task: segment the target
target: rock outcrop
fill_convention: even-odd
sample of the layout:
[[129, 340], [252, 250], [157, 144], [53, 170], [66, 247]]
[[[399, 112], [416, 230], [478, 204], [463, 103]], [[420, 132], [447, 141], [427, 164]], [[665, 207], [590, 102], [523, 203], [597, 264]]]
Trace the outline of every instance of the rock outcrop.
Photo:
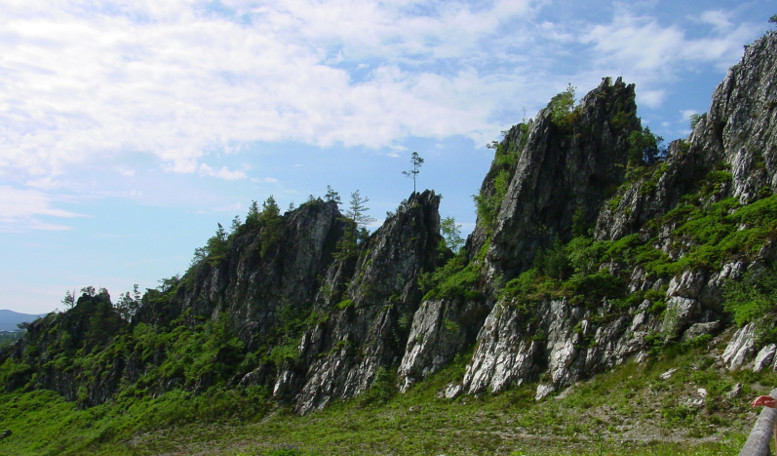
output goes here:
[[603, 203], [623, 181], [628, 158], [628, 136], [642, 129], [636, 114], [634, 84], [627, 85], [619, 78], [614, 83], [606, 77], [601, 85], [585, 96], [578, 107], [568, 115], [568, 119], [554, 120], [554, 113], [551, 107], [542, 110], [530, 127], [525, 143], [519, 152], [516, 166], [497, 216], [496, 225], [486, 259], [489, 280], [496, 280], [499, 275], [508, 280], [529, 267], [537, 250], [549, 246], [555, 238], [565, 242], [572, 238], [573, 224], [578, 224], [581, 228], [593, 223]]
[[[438, 248], [442, 240], [439, 231], [439, 196], [428, 191], [421, 194], [413, 194], [364, 245], [352, 276], [348, 277], [338, 274], [342, 267], [334, 262], [323, 286], [325, 290], [344, 290], [342, 294], [320, 295], [315, 308], [330, 315], [328, 320], [317, 325], [303, 334], [299, 347], [300, 359], [298, 373], [301, 389], [294, 399], [298, 411], [303, 413], [326, 404], [333, 399], [343, 399], [355, 396], [369, 388], [380, 369], [391, 369], [397, 365], [404, 351], [413, 315], [418, 308], [421, 296], [418, 281], [421, 274], [436, 268], [439, 255]], [[295, 382], [294, 375], [282, 376], [275, 389], [289, 389], [289, 385]]]
[[152, 395], [179, 388], [200, 392], [213, 385], [266, 387], [276, 399], [303, 413], [368, 392], [378, 383], [405, 391], [457, 359], [465, 374], [440, 392], [449, 397], [502, 391], [518, 384], [535, 384], [537, 400], [627, 360], [641, 360], [668, 343], [706, 347], [712, 340], [731, 340], [720, 361], [728, 369], [775, 369], [775, 345], [762, 338], [758, 323], [733, 317], [726, 287], [757, 274], [775, 274], [777, 242], [777, 33], [768, 34], [749, 47], [715, 92], [710, 110], [700, 118], [689, 139], [673, 141], [662, 156], [656, 156], [655, 139], [636, 115], [635, 86], [607, 78], [575, 107], [552, 102], [530, 122], [512, 127], [495, 147], [495, 158], [476, 199], [479, 219], [462, 252], [450, 253], [440, 235], [439, 196], [432, 192], [414, 193], [370, 236], [341, 214], [335, 201], [312, 200], [282, 216], [271, 210], [228, 234], [218, 233], [186, 274], [146, 293], [131, 320], [114, 308], [107, 293], [84, 295], [72, 309], [33, 322], [20, 342], [0, 350], [0, 379], [5, 389], [49, 388], [85, 406], [106, 402], [126, 385]]
[[[633, 106], [633, 86], [607, 81], [584, 98], [566, 133], [554, 127], [550, 108], [540, 113], [528, 127], [515, 167], [510, 168], [509, 187], [500, 206], [492, 236], [478, 228], [466, 247], [488, 246], [486, 258], [478, 265], [475, 252], [468, 255], [487, 281], [486, 290], [502, 290], [506, 281], [531, 267], [536, 254], [556, 239], [565, 242], [575, 235], [575, 224], [593, 226], [594, 241], [605, 247], [621, 240], [626, 251], [638, 245], [643, 255], [661, 258], [673, 267], [662, 268], [635, 258], [613, 258], [574, 275], [593, 286], [599, 278], [613, 286], [598, 298], [594, 289], [585, 290], [594, 301], [575, 302], [575, 292], [557, 290], [564, 298], [514, 296], [492, 292], [481, 307], [491, 309], [474, 340], [475, 349], [462, 380], [446, 389], [445, 395], [493, 393], [527, 382], [538, 382], [537, 399], [629, 359], [643, 359], [657, 343], [695, 343], [723, 331], [731, 318], [723, 310], [723, 286], [748, 271], [774, 262], [774, 221], [759, 222], [767, 233], [750, 248], [750, 253], [719, 254], [719, 266], [705, 261], [688, 261], [700, 241], [681, 226], [689, 221], [670, 212], [692, 200], [689, 209], [700, 211], [732, 197], [742, 206], [775, 193], [775, 115], [777, 34], [771, 33], [749, 48], [741, 64], [734, 67], [715, 93], [710, 112], [701, 118], [689, 140], [674, 141], [667, 150], [665, 159], [637, 166], [629, 163], [629, 136], [642, 131]], [[444, 299], [424, 302], [414, 321], [414, 331], [399, 373], [403, 389], [450, 361], [455, 356], [443, 324], [459, 323], [455, 316], [472, 303]], [[751, 326], [739, 331], [721, 360], [730, 368], [740, 368], [755, 355], [757, 346]], [[501, 145], [505, 150], [517, 143], [513, 128]], [[727, 211], [714, 217], [734, 214], [738, 205], [732, 203]], [[493, 193], [493, 185], [485, 181], [481, 192]], [[747, 231], [748, 225], [740, 223], [732, 231]], [[494, 179], [497, 160], [486, 179]], [[756, 365], [764, 365], [768, 350]]]

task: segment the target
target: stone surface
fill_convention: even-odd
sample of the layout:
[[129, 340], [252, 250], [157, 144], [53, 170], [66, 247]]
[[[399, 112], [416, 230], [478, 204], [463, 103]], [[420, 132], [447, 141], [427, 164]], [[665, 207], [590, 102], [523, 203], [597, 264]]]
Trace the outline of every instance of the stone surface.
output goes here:
[[742, 367], [753, 354], [755, 347], [754, 337], [755, 335], [755, 325], [751, 323], [737, 330], [721, 357], [721, 359], [726, 367], [730, 370], [736, 369]]
[[755, 358], [753, 366], [753, 372], [759, 372], [767, 367], [771, 367], [774, 359], [774, 356], [777, 351], [777, 344], [772, 343], [765, 346], [759, 351]]

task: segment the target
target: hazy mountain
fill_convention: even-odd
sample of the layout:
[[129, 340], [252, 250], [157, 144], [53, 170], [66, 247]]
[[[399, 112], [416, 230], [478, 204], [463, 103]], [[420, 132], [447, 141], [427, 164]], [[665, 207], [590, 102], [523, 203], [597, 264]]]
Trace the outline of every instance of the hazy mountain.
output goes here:
[[19, 323], [31, 322], [44, 315], [25, 314], [3, 309], [4, 310], [0, 310], [0, 331], [17, 331]]

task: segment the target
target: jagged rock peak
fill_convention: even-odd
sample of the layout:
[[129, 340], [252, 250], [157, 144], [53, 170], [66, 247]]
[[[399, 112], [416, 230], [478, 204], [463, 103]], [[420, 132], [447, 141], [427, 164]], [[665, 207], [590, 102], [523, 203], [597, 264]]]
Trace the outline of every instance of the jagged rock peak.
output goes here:
[[571, 238], [575, 223], [582, 229], [593, 224], [603, 203], [623, 181], [625, 165], [629, 159], [627, 139], [632, 132], [641, 130], [641, 124], [636, 112], [634, 84], [625, 84], [620, 77], [614, 82], [606, 77], [600, 85], [585, 96], [578, 107], [560, 115], [551, 104], [540, 112], [530, 127], [524, 144], [517, 155], [517, 161], [496, 218], [496, 225], [487, 259], [491, 278], [502, 274], [506, 278], [514, 277], [529, 266], [537, 249], [550, 244], [555, 239], [567, 240]]
[[730, 175], [730, 179], [724, 179], [718, 197], [722, 198], [732, 196], [745, 204], [777, 191], [777, 32], [771, 32], [748, 47], [741, 62], [730, 69], [725, 79], [715, 90], [709, 111], [700, 117], [689, 139], [673, 141], [667, 149], [665, 161], [645, 169], [630, 185], [621, 187], [610, 203], [604, 207], [596, 223], [595, 238], [613, 240], [638, 231], [650, 220], [667, 212], [677, 205], [683, 195], [696, 190], [713, 178]]
[[732, 67], [714, 93], [710, 110], [694, 131], [691, 140], [692, 146], [716, 152], [718, 158], [730, 165], [733, 178], [732, 194], [743, 203], [749, 203], [761, 196], [764, 190], [777, 191], [777, 32], [771, 32], [748, 46], [740, 63]]
[[[322, 286], [326, 290], [317, 304], [317, 311], [330, 313], [329, 319], [304, 333], [299, 346], [300, 360], [297, 365], [279, 373], [275, 391], [282, 391], [292, 399], [298, 412], [303, 413], [322, 407], [332, 400], [353, 397], [367, 390], [380, 374], [398, 365], [404, 352], [413, 315], [420, 304], [421, 293], [417, 283], [420, 275], [439, 266], [440, 257], [438, 249], [442, 239], [439, 233], [440, 216], [438, 211], [440, 196], [431, 191], [413, 193], [382, 226], [363, 243], [352, 267], [343, 267], [347, 259], [333, 263]], [[332, 294], [334, 290], [342, 290], [335, 300], [324, 295]]]
[[[719, 262], [681, 261], [701, 251], [722, 247], [713, 240], [695, 239], [683, 232], [682, 224], [695, 219], [678, 211], [675, 221], [658, 218], [682, 203], [681, 208], [703, 211], [733, 195], [744, 205], [759, 199], [772, 202], [775, 189], [775, 127], [777, 100], [777, 34], [772, 32], [751, 46], [740, 64], [732, 68], [724, 82], [717, 88], [709, 114], [701, 118], [689, 141], [676, 141], [669, 147], [665, 161], [635, 163], [625, 162], [631, 173], [609, 201], [589, 199], [600, 203], [595, 239], [614, 240], [635, 232], [632, 241], [649, 249], [663, 249], [657, 255], [666, 254], [666, 264], [677, 261], [674, 269], [649, 268], [649, 263], [633, 258], [620, 264], [607, 262], [597, 265], [598, 273], [617, 277], [624, 287], [621, 301], [613, 290], [585, 307], [575, 303], [575, 296], [542, 297], [528, 303], [525, 296], [501, 294], [478, 334], [474, 353], [461, 383], [451, 385], [445, 395], [502, 390], [512, 385], [539, 380], [536, 396], [538, 400], [574, 382], [632, 358], [641, 359], [647, 356], [651, 338], [660, 337], [665, 343], [696, 341], [718, 334], [731, 318], [722, 311], [724, 284], [738, 281], [748, 269], [775, 262], [773, 237], [754, 242], [749, 255], [720, 251]], [[531, 147], [548, 112], [542, 112], [531, 131], [499, 213], [499, 221], [487, 259], [492, 262], [492, 281], [516, 266], [516, 256], [528, 256], [535, 246], [525, 240], [542, 239], [528, 228], [543, 218], [542, 204], [531, 201], [531, 196], [542, 202], [553, 189], [536, 184], [547, 178], [577, 200], [576, 186], [566, 184], [564, 173], [541, 173], [520, 162], [534, 152], [538, 168], [559, 155], [565, 158], [550, 162], [563, 170], [578, 157], [586, 157], [572, 146], [549, 158]], [[747, 325], [738, 332], [722, 359], [729, 368], [745, 365], [757, 350]], [[540, 226], [564, 240], [564, 225], [547, 218]], [[763, 229], [770, 230], [767, 206], [749, 206], [763, 213]], [[774, 347], [764, 347], [756, 364], [765, 365]], [[561, 202], [548, 206], [576, 209]], [[520, 200], [522, 185], [526, 188], [524, 200]], [[685, 249], [672, 250], [668, 247], [684, 245]], [[613, 149], [616, 158], [625, 149]], [[617, 178], [608, 182], [618, 187]], [[747, 223], [736, 228], [746, 231]]]

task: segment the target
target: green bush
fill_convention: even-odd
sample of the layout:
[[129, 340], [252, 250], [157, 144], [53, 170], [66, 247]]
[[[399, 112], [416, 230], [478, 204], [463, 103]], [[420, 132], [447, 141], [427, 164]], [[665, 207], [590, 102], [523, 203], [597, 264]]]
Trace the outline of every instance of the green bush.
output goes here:
[[563, 289], [560, 281], [545, 276], [539, 272], [535, 267], [526, 271], [508, 282], [499, 292], [499, 298], [510, 302], [512, 306], [522, 313], [528, 315], [534, 310], [535, 304], [542, 300], [550, 298], [559, 298], [564, 296]]
[[613, 275], [607, 271], [603, 270], [592, 274], [573, 274], [570, 279], [564, 282], [563, 286], [572, 296], [572, 302], [575, 304], [585, 304], [592, 305], [597, 304], [604, 299], [620, 300], [626, 296], [626, 281], [619, 277]]
[[551, 247], [544, 249], [540, 249], [536, 252], [533, 265], [540, 273], [553, 279], [562, 280], [566, 279], [572, 271], [572, 266], [568, 257], [566, 250], [559, 240], [555, 239]]
[[342, 310], [353, 307], [355, 302], [351, 299], [346, 299], [336, 304], [337, 309]]
[[663, 140], [663, 138], [652, 133], [649, 127], [645, 127], [644, 129], [632, 131], [627, 138], [628, 152], [627, 150], [628, 164], [632, 166], [639, 166], [645, 164], [652, 164], [656, 159], [659, 153], [659, 145]]
[[474, 263], [466, 264], [466, 257], [462, 254], [452, 258], [442, 267], [429, 274], [425, 274], [420, 281], [421, 290], [426, 291], [426, 293], [422, 300], [441, 299], [461, 299], [468, 300], [481, 298], [482, 294], [477, 288], [481, 279], [478, 266]]
[[503, 168], [498, 171], [493, 179], [493, 191], [489, 194], [482, 193], [473, 196], [476, 207], [479, 225], [488, 233], [492, 233], [495, 227], [496, 219], [507, 191], [511, 175], [508, 169]]
[[377, 369], [369, 389], [362, 395], [359, 401], [361, 406], [372, 405], [381, 405], [386, 403], [397, 393], [396, 380], [396, 371], [380, 366]]
[[279, 366], [286, 361], [295, 361], [299, 359], [299, 354], [298, 345], [294, 343], [286, 345], [277, 345], [272, 348], [269, 355], [269, 360], [277, 366]]
[[762, 342], [768, 342], [777, 341], [777, 335], [773, 326], [774, 315], [777, 314], [777, 267], [773, 263], [769, 268], [761, 269], [752, 269], [746, 272], [740, 280], [729, 280], [724, 287], [724, 308], [732, 317], [735, 322], [739, 327], [751, 322], [756, 322], [757, 335]]
[[551, 110], [551, 121], [559, 128], [563, 130], [570, 128], [575, 118], [575, 102], [576, 88], [570, 84], [565, 90], [552, 97], [546, 108]]

